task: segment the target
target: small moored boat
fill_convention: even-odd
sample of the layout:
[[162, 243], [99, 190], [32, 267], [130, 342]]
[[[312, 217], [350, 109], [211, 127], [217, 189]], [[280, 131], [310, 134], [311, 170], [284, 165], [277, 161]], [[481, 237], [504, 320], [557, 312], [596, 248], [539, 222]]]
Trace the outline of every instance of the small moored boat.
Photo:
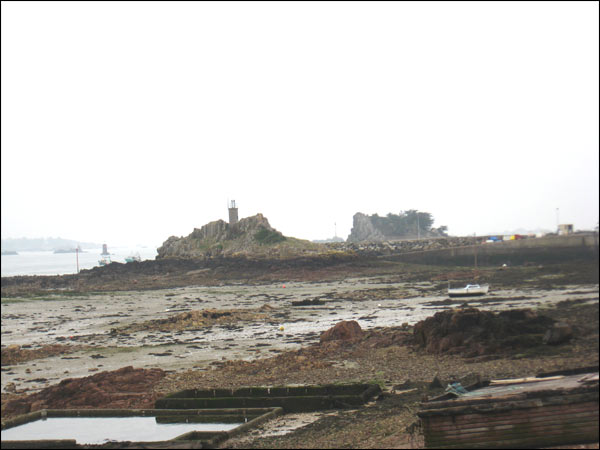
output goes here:
[[489, 289], [489, 285], [487, 284], [482, 285], [476, 284], [469, 284], [462, 288], [448, 288], [448, 295], [451, 297], [460, 297], [473, 296], [486, 295]]
[[99, 260], [99, 264], [100, 266], [104, 266], [109, 264], [112, 262], [110, 257], [109, 255], [105, 255]]
[[125, 258], [126, 263], [135, 262], [139, 262], [142, 260], [138, 252], [137, 254], [133, 255], [131, 255]]

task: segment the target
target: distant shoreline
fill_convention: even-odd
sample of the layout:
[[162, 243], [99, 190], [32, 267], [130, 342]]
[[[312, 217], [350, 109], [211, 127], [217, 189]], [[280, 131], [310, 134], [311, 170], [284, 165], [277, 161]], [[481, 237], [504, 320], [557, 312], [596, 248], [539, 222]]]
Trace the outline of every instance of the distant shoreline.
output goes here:
[[15, 251], [19, 252], [26, 251], [54, 251], [58, 249], [75, 249], [76, 247], [83, 248], [100, 248], [101, 244], [90, 242], [84, 242], [76, 240], [63, 238], [54, 238], [50, 237], [46, 238], [5, 238], [1, 239], [1, 246], [4, 251]]

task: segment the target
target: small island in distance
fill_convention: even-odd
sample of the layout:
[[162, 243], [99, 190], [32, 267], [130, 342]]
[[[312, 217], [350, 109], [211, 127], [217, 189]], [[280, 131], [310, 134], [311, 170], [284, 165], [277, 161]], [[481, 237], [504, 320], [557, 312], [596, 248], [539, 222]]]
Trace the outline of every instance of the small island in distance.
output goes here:
[[19, 254], [16, 252], [37, 251], [54, 251], [54, 253], [75, 253], [78, 247], [80, 252], [85, 248], [100, 248], [101, 244], [59, 238], [7, 238], [1, 240], [1, 247], [2, 255], [9, 255]]

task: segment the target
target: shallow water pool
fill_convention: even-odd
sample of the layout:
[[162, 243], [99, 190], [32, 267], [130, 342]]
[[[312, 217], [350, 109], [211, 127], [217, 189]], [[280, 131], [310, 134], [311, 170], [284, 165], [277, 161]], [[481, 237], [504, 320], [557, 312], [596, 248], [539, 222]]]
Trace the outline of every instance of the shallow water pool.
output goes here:
[[240, 425], [240, 423], [158, 423], [154, 417], [62, 417], [41, 419], [1, 431], [1, 440], [39, 440], [74, 439], [80, 444], [101, 444], [110, 441], [129, 441], [138, 442], [161, 441], [169, 440], [188, 432], [195, 431], [225, 431], [230, 430]]

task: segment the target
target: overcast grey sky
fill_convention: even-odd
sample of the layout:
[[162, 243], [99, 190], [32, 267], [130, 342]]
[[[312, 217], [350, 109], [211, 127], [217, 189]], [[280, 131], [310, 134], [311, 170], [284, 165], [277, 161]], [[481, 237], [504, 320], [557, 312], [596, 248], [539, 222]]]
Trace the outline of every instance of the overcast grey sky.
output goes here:
[[329, 237], [349, 235], [355, 212], [386, 214], [415, 209], [432, 213], [436, 226], [447, 225], [450, 235], [481, 234], [515, 229], [556, 228], [557, 219], [581, 229], [595, 228], [599, 214], [599, 2], [448, 2], [216, 3], [167, 2], [2, 2], [2, 104], [1, 203], [2, 237], [60, 237], [120, 245], [159, 245], [171, 235], [186, 235], [210, 221], [227, 218], [227, 199], [236, 199], [241, 218], [261, 212], [283, 234], [311, 240]]

